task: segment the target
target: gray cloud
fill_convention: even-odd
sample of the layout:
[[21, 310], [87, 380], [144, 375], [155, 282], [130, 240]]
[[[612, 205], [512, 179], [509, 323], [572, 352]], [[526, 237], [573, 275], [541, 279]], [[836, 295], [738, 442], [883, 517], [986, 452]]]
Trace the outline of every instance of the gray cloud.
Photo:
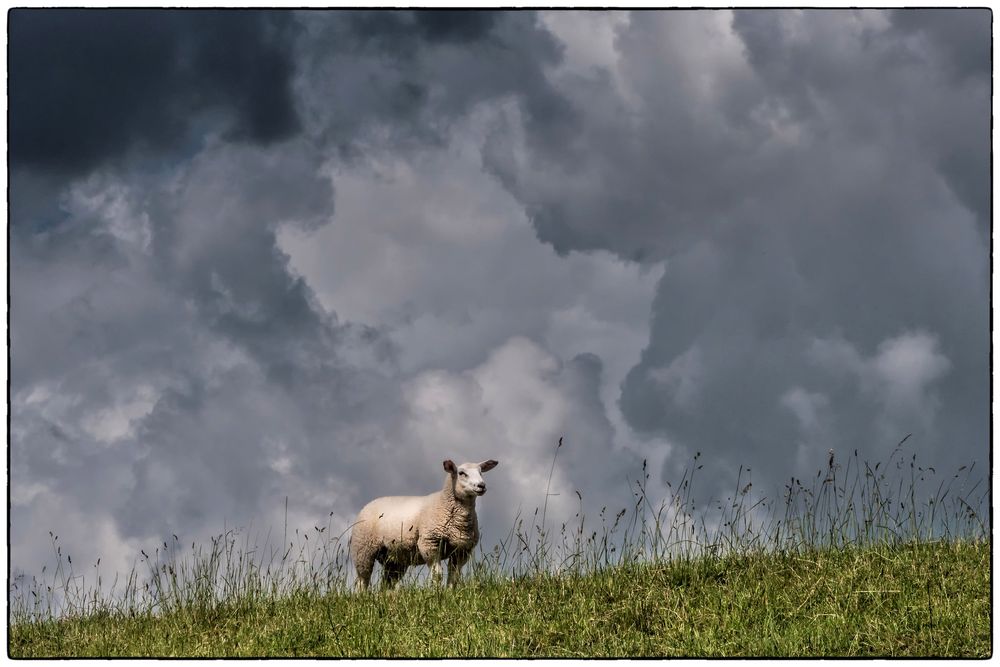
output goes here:
[[984, 77], [990, 74], [990, 28], [992, 16], [990, 10], [982, 8], [960, 11], [930, 8], [897, 10], [892, 13], [891, 20], [894, 27], [904, 33], [927, 41], [926, 46], [933, 50], [928, 56], [926, 61], [933, 66], [946, 67], [959, 77]]
[[[617, 60], [583, 78], [564, 77], [558, 89], [586, 112], [581, 124], [589, 129], [570, 145], [549, 152], [528, 140], [516, 161], [503, 141], [486, 147], [487, 163], [528, 211], [540, 238], [562, 252], [604, 248], [631, 259], [668, 260], [654, 305], [649, 344], [623, 385], [620, 407], [632, 426], [711, 455], [723, 479], [741, 463], [761, 465], [776, 477], [820, 465], [827, 447], [884, 456], [908, 431], [925, 460], [985, 459], [988, 451], [988, 254], [985, 231], [988, 212], [988, 30], [973, 27], [983, 13], [736, 11], [733, 15], [705, 12], [646, 13], [617, 30]], [[844, 377], [816, 362], [809, 351], [826, 341], [843, 341], [867, 365], [878, 366], [884, 354], [913, 340], [923, 341], [908, 363], [942, 364], [910, 394], [914, 404], [904, 411], [890, 409], [892, 387], [870, 384], [868, 370]], [[791, 406], [807, 395], [827, 428], [811, 431]], [[628, 94], [615, 95], [614, 80], [622, 81]]]
[[644, 451], [615, 420], [618, 386], [645, 341], [649, 306], [658, 274], [653, 268], [645, 272], [606, 253], [561, 258], [538, 242], [516, 201], [479, 169], [478, 145], [492, 129], [496, 114], [486, 111], [455, 128], [448, 149], [432, 148], [405, 159], [391, 151], [374, 152], [365, 165], [339, 170], [335, 180], [338, 196], [337, 215], [330, 225], [303, 233], [291, 229], [278, 238], [292, 265], [315, 290], [321, 302], [345, 320], [374, 323], [393, 341], [408, 389], [403, 392], [407, 421], [391, 450], [394, 457], [417, 451], [408, 474], [393, 479], [392, 493], [435, 484], [440, 470], [425, 463], [444, 451], [472, 459], [493, 456], [503, 463], [482, 509], [485, 524], [507, 530], [519, 505], [526, 520], [544, 501], [544, 484], [557, 438], [566, 437], [553, 482], [548, 525], [576, 514], [577, 490], [585, 497], [585, 515], [595, 521], [603, 504], [618, 510], [631, 500], [626, 475], [638, 476]]
[[[274, 245], [277, 224], [307, 224], [332, 212], [332, 192], [308, 149], [293, 143], [283, 151], [224, 145], [200, 155], [157, 188], [140, 175], [135, 180], [111, 173], [93, 177], [65, 194], [66, 223], [44, 235], [16, 236], [13, 265], [12, 383], [15, 407], [13, 449], [15, 490], [31, 482], [95, 515], [110, 512], [123, 539], [215, 529], [222, 516], [244, 521], [278, 506], [282, 488], [276, 458], [308, 484], [321, 484], [327, 471], [359, 466], [364, 439], [351, 433], [358, 423], [391, 426], [394, 390], [376, 369], [344, 363], [340, 354], [358, 344], [373, 349], [373, 367], [392, 354], [376, 332], [339, 324], [317, 304], [309, 288], [287, 272], [287, 258]], [[13, 521], [14, 541], [27, 540], [33, 521]], [[14, 517], [22, 516], [34, 504], [14, 502]]]
[[556, 141], [571, 130], [574, 109], [550, 84], [543, 72], [561, 59], [559, 44], [537, 21], [534, 12], [358, 12], [310, 14], [304, 37], [298, 45], [301, 74], [297, 87], [305, 122], [311, 132], [350, 158], [368, 147], [391, 143], [397, 150], [420, 149], [427, 145], [444, 145], [454, 120], [473, 110], [477, 105], [515, 98], [529, 122], [545, 129], [543, 141]]
[[260, 144], [282, 139], [296, 132], [298, 121], [288, 86], [294, 69], [289, 50], [292, 34], [288, 13], [243, 11], [15, 9], [10, 13], [10, 144], [12, 164], [77, 174], [134, 149], [152, 149], [181, 155], [194, 149], [206, 128], [219, 123], [211, 114], [222, 113], [222, 128], [234, 135]]
[[[552, 446], [564, 435], [549, 516], [571, 516], [580, 489], [589, 522], [603, 504], [615, 511], [632, 499], [626, 485], [646, 457], [671, 481], [691, 453], [702, 450], [721, 488], [741, 463], [774, 480], [820, 465], [827, 447], [882, 454], [907, 432], [922, 455], [959, 464], [988, 454], [988, 72], [976, 12], [661, 12], [633, 21], [604, 14], [369, 12], [213, 13], [193, 27], [189, 13], [17, 11], [11, 26], [11, 562], [23, 568], [46, 558], [50, 528], [79, 549], [124, 565], [139, 546], [173, 533], [192, 539], [234, 524], [280, 525], [285, 495], [296, 527], [330, 515], [341, 525], [374, 493], [421, 493], [440, 484], [440, 458], [501, 459], [482, 509], [488, 535], [506, 530], [519, 501], [527, 513], [542, 503]], [[75, 85], [36, 75], [68, 59]], [[46, 109], [50, 99], [81, 111], [60, 126]], [[26, 40], [51, 33], [61, 21], [77, 26], [62, 43]]]
[[[531, 15], [376, 14], [370, 28], [354, 13], [198, 13], [176, 12], [16, 12], [12, 80], [12, 308], [12, 554], [15, 567], [30, 567], [46, 558], [48, 529], [63, 535], [83, 563], [101, 557], [121, 568], [144, 543], [172, 534], [201, 539], [224, 524], [278, 521], [283, 497], [292, 494], [293, 520], [301, 524], [334, 513], [341, 524], [374, 492], [368, 482], [379, 473], [380, 491], [422, 492], [422, 482], [437, 486], [443, 453], [407, 435], [411, 418], [394, 344], [377, 323], [344, 322], [322, 305], [276, 241], [279, 229], [316, 230], [335, 217], [330, 171], [340, 158], [355, 159], [374, 145], [399, 146], [398, 140], [378, 138], [383, 128], [402, 127], [403, 149], [418, 150], [447, 136], [449, 119], [463, 115], [483, 99], [517, 96], [522, 79], [544, 87], [540, 60], [555, 59], [554, 41], [532, 26]], [[468, 76], [455, 43], [500, 57], [479, 57], [479, 75], [447, 86], [445, 79]], [[58, 128], [43, 108], [51, 98], [80, 112]], [[72, 61], [65, 79], [38, 77], [53, 61]], [[420, 26], [403, 54], [397, 23]], [[69, 41], [54, 44], [34, 39], [72, 26]], [[552, 385], [539, 400], [552, 401], [571, 389]], [[388, 456], [396, 462], [387, 476], [376, 462]], [[426, 100], [408, 97], [422, 86], [432, 92]], [[84, 524], [102, 539], [87, 540]], [[515, 48], [526, 29], [526, 49]], [[545, 434], [554, 443], [558, 423]], [[261, 93], [273, 97], [257, 109]], [[347, 44], [326, 39], [349, 35]], [[481, 448], [465, 447], [471, 459]]]

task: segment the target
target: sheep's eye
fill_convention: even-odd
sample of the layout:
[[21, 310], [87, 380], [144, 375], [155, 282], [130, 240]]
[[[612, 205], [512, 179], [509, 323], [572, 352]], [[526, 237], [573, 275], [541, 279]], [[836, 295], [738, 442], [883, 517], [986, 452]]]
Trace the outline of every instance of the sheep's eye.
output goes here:
[[459, 475], [465, 477], [463, 476], [467, 476], [467, 473], [464, 471], [459, 471]]

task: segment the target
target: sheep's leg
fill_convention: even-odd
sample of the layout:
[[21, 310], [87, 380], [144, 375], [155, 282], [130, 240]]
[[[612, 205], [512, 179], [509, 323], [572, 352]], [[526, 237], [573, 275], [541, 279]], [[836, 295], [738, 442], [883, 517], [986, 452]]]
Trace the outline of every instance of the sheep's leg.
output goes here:
[[373, 570], [373, 562], [364, 566], [361, 564], [356, 563], [357, 576], [356, 589], [359, 592], [364, 592], [368, 590]]
[[437, 560], [429, 564], [431, 571], [431, 580], [433, 585], [436, 586], [440, 585], [442, 579], [443, 573], [442, 565], [440, 560]]
[[353, 555], [357, 576], [356, 588], [358, 592], [364, 592], [368, 590], [370, 584], [370, 580], [374, 569], [375, 557], [375, 552], [362, 551]]
[[382, 581], [384, 589], [393, 589], [398, 587], [407, 567], [406, 565], [389, 560], [383, 566], [383, 577]]
[[460, 552], [457, 552], [449, 558], [448, 579], [447, 583], [448, 587], [454, 587], [459, 583], [461, 576], [461, 570], [468, 558], [468, 555]]
[[461, 566], [453, 563], [449, 563], [447, 587], [451, 588], [455, 587], [459, 582], [461, 573]]
[[418, 549], [423, 560], [431, 570], [431, 580], [434, 585], [439, 585], [442, 578], [442, 567], [441, 562], [445, 545], [443, 541], [430, 539], [421, 539], [418, 543]]

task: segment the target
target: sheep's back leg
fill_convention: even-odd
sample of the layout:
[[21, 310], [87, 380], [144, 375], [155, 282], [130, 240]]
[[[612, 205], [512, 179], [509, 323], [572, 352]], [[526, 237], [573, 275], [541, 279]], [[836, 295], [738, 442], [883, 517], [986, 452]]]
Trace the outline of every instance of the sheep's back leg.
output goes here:
[[368, 590], [374, 566], [374, 559], [371, 562], [364, 564], [356, 562], [355, 564], [357, 573], [356, 590], [359, 592], [364, 592]]
[[352, 544], [351, 557], [354, 562], [357, 575], [356, 589], [360, 592], [368, 591], [377, 555], [377, 549], [369, 547], [360, 547]]

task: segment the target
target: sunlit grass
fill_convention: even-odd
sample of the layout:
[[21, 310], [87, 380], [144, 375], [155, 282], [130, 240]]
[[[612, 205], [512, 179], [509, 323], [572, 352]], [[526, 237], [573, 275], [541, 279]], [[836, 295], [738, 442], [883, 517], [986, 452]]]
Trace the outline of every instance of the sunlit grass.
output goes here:
[[28, 581], [15, 577], [10, 592], [10, 655], [14, 657], [105, 656], [643, 656], [986, 656], [990, 654], [990, 549], [985, 491], [969, 465], [947, 475], [918, 465], [914, 456], [904, 457], [901, 442], [886, 462], [872, 466], [855, 455], [842, 463], [831, 458], [808, 485], [790, 478], [777, 500], [756, 493], [748, 470], [740, 469], [731, 495], [704, 508], [693, 501], [700, 454], [661, 500], [648, 498], [646, 463], [634, 485], [632, 507], [602, 510], [595, 527], [579, 511], [573, 521], [548, 527], [547, 502], [529, 518], [521, 517], [494, 544], [481, 544], [461, 586], [453, 590], [427, 587], [425, 577], [411, 570], [399, 591], [353, 594], [346, 530], [326, 524], [277, 545], [251, 542], [250, 531], [228, 530], [205, 545], [181, 545], [173, 535], [150, 553], [143, 550], [132, 572], [108, 584], [98, 566], [77, 569], [52, 534], [54, 569]]

